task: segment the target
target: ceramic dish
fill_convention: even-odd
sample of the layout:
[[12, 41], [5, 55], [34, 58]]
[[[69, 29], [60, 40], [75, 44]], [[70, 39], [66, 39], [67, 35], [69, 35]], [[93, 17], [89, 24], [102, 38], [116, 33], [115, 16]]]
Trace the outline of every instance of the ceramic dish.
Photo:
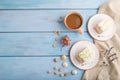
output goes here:
[[[98, 62], [99, 60], [99, 52], [95, 45], [91, 42], [87, 41], [79, 41], [75, 43], [72, 47], [70, 51], [70, 58], [74, 66], [78, 67], [77, 68], [85, 70], [93, 68]], [[77, 61], [76, 57], [75, 57], [77, 53], [78, 53], [83, 49], [87, 47], [89, 47], [93, 52], [92, 56], [91, 57], [88, 61], [84, 62], [84, 65]]]
[[[115, 33], [116, 29], [116, 28], [115, 24], [113, 20], [110, 16], [103, 14], [97, 14], [95, 15], [89, 20], [88, 25], [88, 30], [91, 36], [95, 39], [102, 41], [108, 40], [108, 39], [112, 38]], [[110, 20], [111, 20], [112, 24], [111, 27], [101, 34], [98, 34], [94, 29], [94, 28], [96, 25], [97, 24], [103, 20], [106, 19], [106, 18]]]

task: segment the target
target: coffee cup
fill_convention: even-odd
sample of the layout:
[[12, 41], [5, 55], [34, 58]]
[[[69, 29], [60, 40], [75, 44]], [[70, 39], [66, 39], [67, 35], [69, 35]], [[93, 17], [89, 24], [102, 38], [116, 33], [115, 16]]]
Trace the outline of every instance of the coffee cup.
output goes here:
[[81, 34], [85, 33], [84, 32], [82, 29], [83, 22], [83, 18], [80, 13], [76, 12], [73, 12], [69, 13], [65, 16], [64, 23], [66, 27], [70, 30], [75, 31], [77, 31]]

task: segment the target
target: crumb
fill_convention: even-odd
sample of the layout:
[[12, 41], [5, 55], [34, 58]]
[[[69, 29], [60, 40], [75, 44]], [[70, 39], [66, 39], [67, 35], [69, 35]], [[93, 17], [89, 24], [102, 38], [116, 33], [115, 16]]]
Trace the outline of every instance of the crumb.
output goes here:
[[61, 58], [61, 60], [66, 60], [67, 59], [66, 55], [62, 55]]
[[53, 59], [54, 62], [58, 62], [58, 59], [56, 58]]
[[56, 37], [55, 40], [58, 41], [58, 37]]
[[60, 16], [59, 19], [63, 19], [64, 17], [65, 16]]
[[58, 75], [58, 72], [54, 72], [54, 75]]
[[62, 68], [58, 68], [60, 69], [57, 71], [62, 72]]
[[65, 75], [63, 76], [68, 76], [70, 74], [67, 72], [63, 74]]
[[53, 31], [54, 34], [57, 34], [57, 31]]
[[60, 77], [64, 77], [64, 74], [59, 74]]
[[66, 62], [65, 62], [61, 65], [64, 67], [68, 67], [68, 63]]
[[58, 23], [62, 23], [64, 21], [62, 19], [58, 19], [57, 21]]
[[57, 31], [57, 34], [60, 35], [62, 33], [59, 31]]
[[53, 70], [48, 70], [47, 72], [49, 75], [52, 71]]
[[55, 48], [56, 48], [56, 44], [53, 44], [52, 47]]
[[54, 67], [54, 70], [58, 70], [58, 67]]
[[72, 75], [76, 75], [77, 73], [77, 71], [76, 70], [72, 70], [71, 74], [72, 72]]

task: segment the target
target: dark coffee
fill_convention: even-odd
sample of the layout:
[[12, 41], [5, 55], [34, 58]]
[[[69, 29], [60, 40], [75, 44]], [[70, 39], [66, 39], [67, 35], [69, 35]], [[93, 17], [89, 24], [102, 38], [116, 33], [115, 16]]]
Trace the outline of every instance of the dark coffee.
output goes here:
[[82, 24], [82, 20], [80, 16], [76, 14], [71, 14], [67, 16], [66, 21], [67, 26], [72, 29], [76, 29], [80, 28], [80, 27]]

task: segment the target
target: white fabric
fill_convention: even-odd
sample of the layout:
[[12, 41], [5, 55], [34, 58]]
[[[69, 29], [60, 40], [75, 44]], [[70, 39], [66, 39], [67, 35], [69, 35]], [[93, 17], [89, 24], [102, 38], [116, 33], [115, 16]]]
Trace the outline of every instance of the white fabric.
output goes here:
[[[99, 62], [96, 67], [95, 67], [92, 69], [85, 71], [84, 76], [83, 74], [83, 79], [81, 80], [120, 80], [120, 0], [112, 0], [108, 2], [103, 5], [99, 8], [99, 12], [97, 13], [101, 13], [106, 14], [112, 17], [112, 18], [115, 22], [117, 29], [116, 33], [112, 38], [112, 39], [102, 42], [103, 41], [94, 40], [94, 41], [96, 45], [100, 51], [100, 56], [101, 56]], [[112, 53], [116, 53], [118, 57], [119, 58], [108, 64], [110, 65], [107, 66], [101, 66], [101, 65], [104, 60], [108, 62], [108, 60], [105, 56], [105, 59], [103, 56], [104, 52], [107, 48], [107, 51], [110, 47], [114, 47], [112, 51], [110, 52]], [[102, 50], [103, 50], [102, 52], [101, 49]]]

